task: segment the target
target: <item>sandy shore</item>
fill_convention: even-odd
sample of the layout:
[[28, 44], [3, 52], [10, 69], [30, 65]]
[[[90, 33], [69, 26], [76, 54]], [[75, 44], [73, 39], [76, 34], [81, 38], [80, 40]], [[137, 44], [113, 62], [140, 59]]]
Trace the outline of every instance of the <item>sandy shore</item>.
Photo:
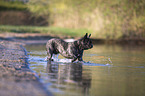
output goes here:
[[52, 94], [46, 90], [43, 86], [39, 81], [39, 78], [37, 78], [36, 74], [31, 71], [28, 66], [27, 57], [28, 59], [27, 54], [25, 48], [23, 47], [23, 43], [14, 42], [10, 41], [0, 41], [0, 96], [52, 96]]

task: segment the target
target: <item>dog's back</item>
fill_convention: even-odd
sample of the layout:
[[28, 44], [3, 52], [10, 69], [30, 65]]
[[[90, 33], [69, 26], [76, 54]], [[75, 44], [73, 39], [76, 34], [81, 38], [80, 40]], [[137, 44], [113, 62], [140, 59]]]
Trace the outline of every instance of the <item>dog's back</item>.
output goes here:
[[57, 39], [56, 38], [48, 40], [47, 44], [46, 45], [47, 54], [50, 56], [53, 54], [58, 54], [59, 53], [63, 56], [67, 58], [71, 58], [73, 56], [70, 55], [70, 51], [71, 51], [69, 47], [71, 46], [69, 45], [73, 45], [69, 43], [62, 40], [63, 39]]
[[46, 49], [48, 50], [55, 51], [55, 50], [57, 51], [53, 53], [58, 54], [61, 49], [63, 51], [64, 48], [65, 50], [68, 45], [68, 43], [60, 39], [53, 38], [53, 39], [48, 40], [47, 44], [46, 45]]

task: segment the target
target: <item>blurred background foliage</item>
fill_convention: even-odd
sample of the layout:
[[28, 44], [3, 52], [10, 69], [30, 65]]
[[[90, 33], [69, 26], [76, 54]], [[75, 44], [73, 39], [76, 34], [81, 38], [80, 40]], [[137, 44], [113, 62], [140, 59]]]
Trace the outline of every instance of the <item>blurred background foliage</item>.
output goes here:
[[[22, 10], [20, 11], [25, 10], [27, 9], [27, 6], [22, 2], [17, 1], [17, 0], [14, 2], [12, 1], [14, 0], [0, 0], [0, 11], [13, 10]], [[5, 2], [8, 1], [10, 2]]]
[[[46, 19], [49, 24], [49, 28], [53, 27], [53, 29], [65, 28], [72, 30], [77, 30], [82, 29], [86, 30], [90, 33], [92, 33], [93, 38], [108, 39], [144, 39], [145, 37], [145, 0], [28, 0], [30, 1], [22, 5], [23, 7], [25, 4], [24, 10], [26, 9], [25, 7], [27, 7], [27, 11], [28, 10], [36, 16], [42, 16]], [[80, 31], [80, 33], [86, 33]], [[77, 31], [73, 31], [71, 32], [75, 32]]]
[[145, 36], [145, 0], [95, 0], [31, 0], [28, 4], [28, 9], [32, 12], [37, 14], [38, 15], [47, 15], [50, 25], [53, 26], [71, 28], [77, 29], [80, 28], [85, 28], [91, 30], [92, 34], [92, 36], [99, 38], [109, 39], [128, 38], [135, 38], [133, 39], [140, 38], [144, 38]]

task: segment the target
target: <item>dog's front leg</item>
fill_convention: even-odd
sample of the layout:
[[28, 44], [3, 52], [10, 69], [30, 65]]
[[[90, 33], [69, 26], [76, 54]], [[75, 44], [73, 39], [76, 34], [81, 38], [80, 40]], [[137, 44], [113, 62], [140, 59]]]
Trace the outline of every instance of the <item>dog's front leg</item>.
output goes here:
[[83, 49], [82, 52], [81, 50], [79, 55], [78, 53], [78, 61], [83, 61], [82, 56], [83, 58]]
[[73, 62], [77, 60], [77, 59], [76, 55], [71, 62]]
[[78, 57], [79, 62], [80, 61], [83, 61], [82, 57]]

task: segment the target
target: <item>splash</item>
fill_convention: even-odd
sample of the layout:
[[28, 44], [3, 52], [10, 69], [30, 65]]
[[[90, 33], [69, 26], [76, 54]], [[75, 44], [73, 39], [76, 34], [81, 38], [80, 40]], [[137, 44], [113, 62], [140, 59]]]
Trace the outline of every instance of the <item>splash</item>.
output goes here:
[[[71, 60], [73, 59], [65, 59], [67, 58], [63, 59], [58, 59], [59, 54], [55, 55], [54, 53], [52, 57], [52, 58], [54, 61], [54, 62], [67, 63], [71, 63]], [[44, 61], [47, 61], [47, 56], [46, 56]]]

